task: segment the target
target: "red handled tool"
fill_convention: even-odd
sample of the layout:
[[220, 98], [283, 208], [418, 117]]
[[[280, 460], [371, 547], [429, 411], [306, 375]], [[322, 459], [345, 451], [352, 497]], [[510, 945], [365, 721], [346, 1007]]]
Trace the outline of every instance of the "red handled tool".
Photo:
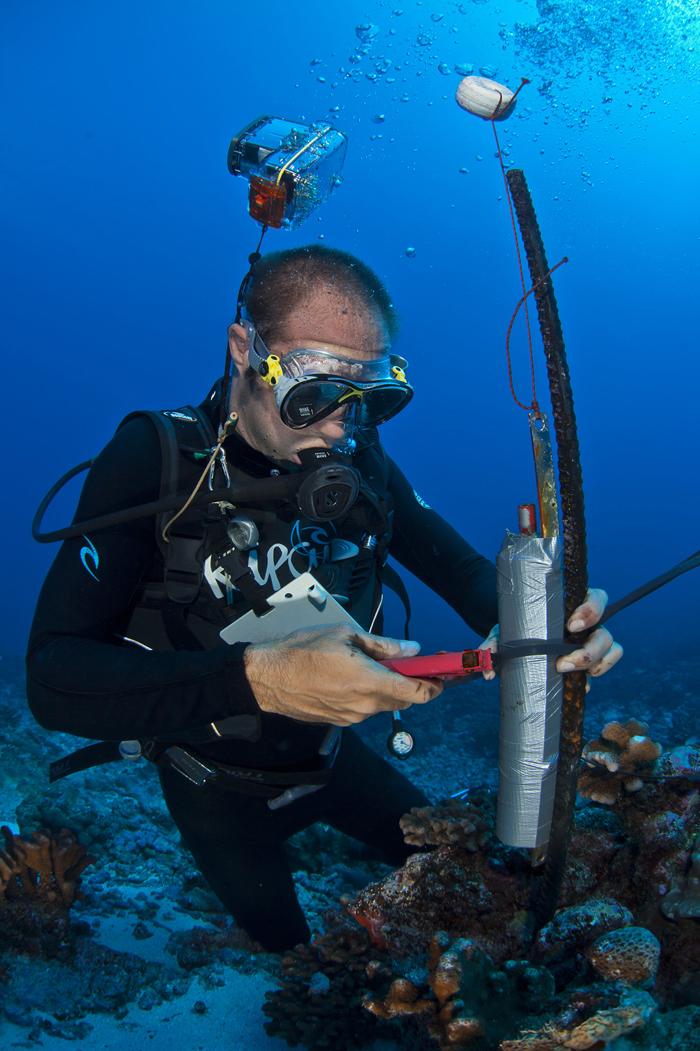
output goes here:
[[491, 650], [485, 649], [474, 649], [462, 651], [382, 660], [379, 663], [393, 671], [409, 677], [430, 678], [440, 678], [446, 680], [456, 679], [471, 675], [494, 670]]

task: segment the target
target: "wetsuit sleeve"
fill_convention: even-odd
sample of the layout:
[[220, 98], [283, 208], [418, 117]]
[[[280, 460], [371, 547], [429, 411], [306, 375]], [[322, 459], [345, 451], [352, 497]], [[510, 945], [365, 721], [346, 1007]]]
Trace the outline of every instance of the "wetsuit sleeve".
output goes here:
[[417, 498], [415, 491], [396, 464], [390, 459], [389, 488], [395, 504], [394, 532], [390, 547], [390, 554], [449, 604], [478, 635], [485, 636], [498, 621], [498, 616], [495, 565], [471, 547], [447, 521]]
[[[126, 628], [139, 584], [148, 577], [157, 549], [153, 517], [125, 523], [64, 542], [43, 585], [31, 630], [27, 660], [27, 696], [33, 716], [46, 728], [90, 738], [114, 740], [148, 738], [181, 732], [232, 716], [240, 716], [241, 736], [254, 741], [259, 735], [259, 709], [245, 675], [242, 644], [205, 651], [152, 652], [125, 644], [119, 638]], [[126, 423], [99, 456], [86, 479], [75, 520], [80, 521], [154, 500], [159, 498], [161, 453], [159, 439], [152, 424], [143, 416]]]

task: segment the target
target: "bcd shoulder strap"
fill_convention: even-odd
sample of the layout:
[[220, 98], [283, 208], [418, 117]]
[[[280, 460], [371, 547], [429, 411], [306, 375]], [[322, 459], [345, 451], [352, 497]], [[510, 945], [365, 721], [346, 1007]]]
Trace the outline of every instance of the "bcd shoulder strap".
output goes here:
[[[136, 417], [148, 418], [159, 436], [161, 454], [161, 472], [159, 498], [162, 499], [179, 491], [183, 455], [203, 464], [217, 440], [212, 423], [200, 407], [188, 405], [174, 410], [142, 410], [130, 414], [121, 422], [120, 427]], [[162, 539], [163, 527], [173, 512], [167, 512], [157, 518], [156, 525], [156, 537], [165, 565], [164, 582], [168, 602], [180, 605], [190, 604], [195, 600], [202, 581], [202, 547], [204, 538], [200, 515], [189, 517], [183, 516], [169, 532], [167, 543]]]

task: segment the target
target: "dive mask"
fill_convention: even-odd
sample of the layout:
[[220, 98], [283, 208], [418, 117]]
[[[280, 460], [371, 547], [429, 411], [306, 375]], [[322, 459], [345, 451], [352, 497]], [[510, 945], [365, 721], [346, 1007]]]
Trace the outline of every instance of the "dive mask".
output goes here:
[[386, 354], [379, 358], [363, 359], [345, 358], [325, 349], [297, 348], [280, 357], [271, 353], [251, 322], [244, 321], [249, 339], [249, 364], [273, 390], [282, 421], [290, 428], [301, 429], [324, 419], [340, 408], [353, 409], [357, 425], [368, 426], [381, 424], [395, 415], [408, 404], [414, 393], [405, 376], [406, 360], [398, 355]]

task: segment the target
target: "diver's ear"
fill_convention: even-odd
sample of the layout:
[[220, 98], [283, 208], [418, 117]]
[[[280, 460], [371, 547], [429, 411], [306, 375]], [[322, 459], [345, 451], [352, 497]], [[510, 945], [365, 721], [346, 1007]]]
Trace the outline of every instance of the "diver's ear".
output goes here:
[[229, 326], [228, 335], [229, 351], [238, 375], [243, 375], [248, 367], [248, 333], [245, 327], [239, 323], [233, 323]]

